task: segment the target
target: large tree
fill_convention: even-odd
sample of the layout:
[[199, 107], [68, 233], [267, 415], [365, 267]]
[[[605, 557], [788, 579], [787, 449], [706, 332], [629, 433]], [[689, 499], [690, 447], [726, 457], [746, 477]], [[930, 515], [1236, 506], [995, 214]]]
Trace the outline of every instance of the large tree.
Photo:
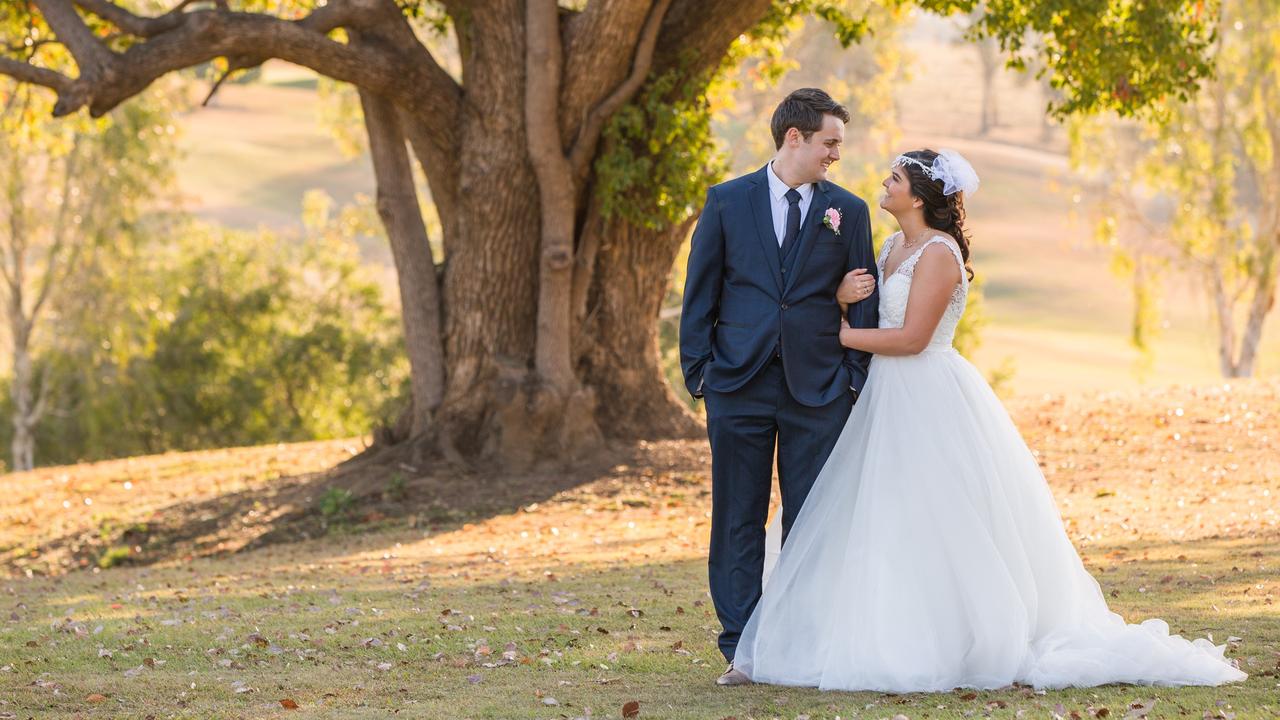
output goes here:
[[[397, 439], [410, 438], [414, 447], [457, 457], [497, 456], [522, 466], [543, 457], [572, 458], [604, 437], [695, 435], [699, 428], [661, 379], [654, 329], [672, 261], [692, 222], [706, 185], [717, 178], [706, 114], [705, 89], [759, 39], [777, 39], [795, 16], [814, 13], [834, 22], [846, 44], [867, 30], [854, 3], [829, 0], [460, 0], [270, 0], [186, 0], [154, 15], [126, 0], [33, 0], [5, 3], [1, 23], [19, 27], [0, 72], [57, 92], [56, 114], [105, 113], [166, 74], [223, 57], [230, 69], [245, 69], [278, 57], [358, 88], [377, 182], [378, 208], [396, 260], [412, 380], [412, 407]], [[975, 30], [995, 37], [1015, 62], [1025, 62], [1030, 34], [1047, 38], [1034, 45], [1063, 95], [1062, 112], [1114, 107], [1126, 112], [1187, 87], [1205, 70], [1202, 52], [1211, 35], [1198, 0], [989, 0]], [[424, 173], [443, 228], [444, 264], [434, 263], [412, 178], [415, 160]], [[430, 22], [451, 26], [462, 58], [459, 77], [447, 73], [418, 35]], [[52, 40], [64, 46], [77, 61], [75, 75], [42, 66], [37, 44]], [[972, 11], [974, 0], [921, 0], [918, 5], [935, 12]]]
[[166, 126], [172, 129], [174, 107], [167, 97], [132, 103], [96, 120], [55, 121], [49, 118], [51, 99], [31, 88], [0, 77], [0, 295], [0, 313], [6, 326], [11, 375], [8, 379], [11, 469], [20, 471], [34, 468], [38, 427], [49, 411], [57, 412], [58, 400], [49, 376], [50, 360], [66, 343], [65, 315], [91, 307], [96, 299], [87, 296], [78, 285], [83, 266], [101, 243], [116, 242], [136, 230], [138, 216], [168, 182], [175, 150]]

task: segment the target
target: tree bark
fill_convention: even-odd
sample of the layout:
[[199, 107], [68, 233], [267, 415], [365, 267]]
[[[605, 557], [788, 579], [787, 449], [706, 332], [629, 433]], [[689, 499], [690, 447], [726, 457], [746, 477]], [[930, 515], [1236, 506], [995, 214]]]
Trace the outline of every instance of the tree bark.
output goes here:
[[377, 211], [389, 238], [397, 275], [401, 302], [406, 349], [411, 369], [411, 412], [410, 434], [420, 436], [430, 432], [433, 415], [443, 399], [444, 361], [440, 330], [440, 304], [437, 274], [419, 204], [399, 116], [390, 102], [362, 89], [360, 94], [377, 186]]
[[689, 438], [703, 436], [701, 422], [685, 407], [662, 375], [656, 328], [674, 259], [692, 224], [693, 219], [661, 231], [638, 228], [620, 220], [592, 223], [585, 230], [599, 248], [595, 277], [589, 291], [576, 351], [579, 375], [598, 392], [597, 419], [609, 436], [621, 438]]
[[565, 397], [573, 390], [575, 380], [570, 360], [570, 317], [575, 209], [573, 175], [562, 145], [557, 117], [562, 55], [556, 0], [526, 0], [527, 46], [525, 112], [530, 156], [538, 181], [541, 222], [537, 331], [535, 366], [541, 380], [555, 396]]

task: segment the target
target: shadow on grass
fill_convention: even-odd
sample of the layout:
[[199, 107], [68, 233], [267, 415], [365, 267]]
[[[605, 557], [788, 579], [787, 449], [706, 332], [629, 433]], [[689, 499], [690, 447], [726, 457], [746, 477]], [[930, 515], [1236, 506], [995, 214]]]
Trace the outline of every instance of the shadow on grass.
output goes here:
[[145, 517], [124, 517], [77, 528], [74, 532], [33, 541], [26, 552], [4, 558], [3, 567], [16, 574], [54, 574], [80, 568], [152, 564], [157, 562], [224, 555], [276, 544], [297, 542], [330, 535], [361, 534], [394, 527], [446, 531], [546, 501], [563, 492], [592, 484], [598, 496], [637, 492], [655, 494], [646, 482], [657, 476], [674, 476], [679, 484], [700, 484], [709, 462], [705, 442], [669, 441], [656, 443], [616, 444], [572, 469], [519, 474], [489, 473], [451, 466], [417, 467], [387, 453], [357, 456], [326, 471], [259, 481], [253, 487], [197, 500], [173, 502]]

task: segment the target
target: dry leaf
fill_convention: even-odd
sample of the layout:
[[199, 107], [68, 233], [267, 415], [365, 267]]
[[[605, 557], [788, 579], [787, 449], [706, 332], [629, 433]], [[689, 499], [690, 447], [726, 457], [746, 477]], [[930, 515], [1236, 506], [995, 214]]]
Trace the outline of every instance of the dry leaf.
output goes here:
[[622, 715], [624, 719], [628, 720], [639, 717], [640, 711], [640, 702], [632, 700], [624, 704], [622, 708]]
[[286, 709], [298, 709], [299, 707], [298, 703], [292, 699], [285, 698], [279, 701], [281, 706]]

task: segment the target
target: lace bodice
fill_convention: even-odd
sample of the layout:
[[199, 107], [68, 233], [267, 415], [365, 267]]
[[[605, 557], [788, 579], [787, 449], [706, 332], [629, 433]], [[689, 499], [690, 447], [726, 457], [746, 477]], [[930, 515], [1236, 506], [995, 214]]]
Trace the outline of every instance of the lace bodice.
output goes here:
[[914, 269], [925, 248], [934, 244], [942, 244], [950, 249], [961, 269], [961, 281], [957, 285], [928, 345], [926, 350], [942, 350], [951, 349], [957, 327], [965, 308], [968, 289], [968, 278], [961, 253], [953, 240], [937, 234], [925, 242], [900, 264], [890, 276], [885, 277], [885, 264], [893, 247], [901, 238], [901, 232], [893, 234], [885, 243], [876, 263], [880, 274], [879, 299], [879, 328], [901, 328], [904, 323]]

